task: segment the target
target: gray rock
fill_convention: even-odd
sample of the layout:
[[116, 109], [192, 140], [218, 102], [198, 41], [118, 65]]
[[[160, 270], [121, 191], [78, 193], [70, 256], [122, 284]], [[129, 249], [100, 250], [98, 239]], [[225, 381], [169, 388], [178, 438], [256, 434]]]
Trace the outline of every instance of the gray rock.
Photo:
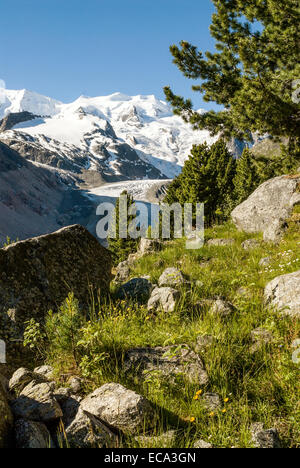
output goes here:
[[144, 278], [133, 278], [128, 282], [122, 285], [119, 289], [117, 293], [117, 298], [124, 300], [129, 299], [133, 299], [138, 301], [143, 302], [148, 300], [152, 291], [154, 287], [148, 279]]
[[35, 421], [50, 422], [61, 418], [63, 415], [62, 411], [58, 403], [54, 397], [51, 385], [48, 383], [41, 383], [37, 384], [33, 381], [23, 389], [19, 397], [12, 402], [11, 407], [14, 415], [18, 417]]
[[166, 312], [172, 312], [175, 310], [176, 304], [180, 296], [180, 292], [175, 289], [168, 287], [161, 288], [156, 288], [153, 290], [147, 306], [149, 311], [161, 308]]
[[258, 248], [262, 245], [261, 244], [258, 240], [254, 239], [248, 239], [242, 243], [242, 248], [245, 250], [249, 250], [253, 249]]
[[8, 402], [7, 397], [0, 384], [0, 448], [7, 448], [9, 445], [11, 440], [13, 424], [13, 416], [10, 408]]
[[128, 279], [130, 275], [130, 262], [127, 261], [129, 260], [127, 260], [118, 264], [118, 265], [116, 268], [116, 274], [114, 279], [114, 283], [121, 284], [128, 280]]
[[161, 250], [162, 243], [159, 239], [155, 239], [141, 238], [141, 239], [139, 247], [139, 251], [141, 255], [145, 255], [157, 251]]
[[213, 448], [212, 444], [209, 443], [203, 440], [200, 439], [198, 440], [194, 443], [193, 448], [205, 449], [209, 449]]
[[139, 436], [135, 437], [135, 440], [141, 447], [146, 448], [171, 448], [174, 443], [176, 439], [177, 431], [173, 430], [170, 430], [160, 435], [144, 436]]
[[264, 292], [266, 303], [269, 304], [285, 314], [292, 316], [300, 316], [300, 269], [299, 271], [277, 277], [267, 284]]
[[187, 346], [183, 345], [151, 348], [139, 348], [133, 349], [127, 352], [124, 359], [124, 366], [126, 371], [134, 370], [135, 375], [139, 375], [143, 379], [148, 377], [149, 373], [158, 370], [161, 374], [162, 378], [173, 379], [178, 376], [182, 376], [191, 383], [200, 385], [204, 385], [208, 383], [208, 376], [203, 362], [199, 356]]
[[219, 316], [222, 318], [226, 318], [236, 312], [236, 308], [230, 302], [219, 299], [218, 299], [213, 302], [212, 308], [211, 306], [210, 312]]
[[211, 239], [207, 241], [207, 245], [210, 246], [230, 246], [234, 244], [235, 242], [235, 240], [233, 239]]
[[269, 180], [258, 187], [252, 195], [245, 201], [233, 210], [231, 214], [234, 223], [238, 229], [251, 233], [258, 232], [263, 232], [265, 241], [278, 241], [283, 233], [286, 222], [291, 216], [294, 206], [300, 202], [300, 192], [298, 192], [300, 177], [281, 176]]
[[54, 390], [53, 395], [56, 400], [60, 405], [66, 401], [67, 400], [68, 400], [71, 395], [71, 389], [67, 388], [60, 388]]
[[45, 424], [37, 422], [20, 419], [16, 421], [14, 431], [15, 429], [15, 434], [16, 448], [21, 449], [44, 449], [53, 448], [53, 442], [50, 434]]
[[102, 386], [86, 397], [80, 404], [80, 408], [86, 412], [92, 414], [111, 427], [121, 430], [127, 433], [137, 433], [143, 431], [147, 426], [151, 426], [154, 421], [154, 411], [149, 401], [142, 396], [116, 383], [110, 383]]
[[68, 385], [71, 390], [73, 394], [79, 394], [82, 389], [82, 380], [81, 378], [76, 376], [77, 377], [73, 377], [68, 381]]
[[218, 394], [214, 393], [205, 393], [203, 396], [202, 400], [204, 405], [207, 410], [212, 411], [216, 411], [220, 409], [222, 405], [220, 396]]
[[13, 375], [10, 380], [9, 383], [9, 389], [11, 392], [15, 392], [20, 393], [29, 383], [33, 381], [37, 383], [49, 382], [48, 381], [48, 380], [44, 375], [33, 372], [25, 368], [19, 368]]
[[255, 329], [251, 332], [251, 337], [253, 344], [250, 349], [250, 351], [252, 354], [259, 350], [260, 349], [265, 345], [272, 343], [274, 339], [272, 333], [266, 329], [260, 327]]
[[266, 258], [262, 258], [259, 263], [259, 266], [269, 266], [271, 262], [271, 258], [269, 257], [264, 257]]
[[34, 369], [34, 372], [43, 376], [47, 379], [50, 380], [53, 378], [54, 371], [52, 367], [47, 365], [43, 365], [45, 366], [41, 366]]
[[251, 427], [252, 440], [256, 448], [280, 448], [281, 444], [277, 430], [273, 428], [264, 431], [264, 427], [263, 423], [254, 423]]
[[75, 395], [70, 395], [70, 397], [69, 398], [65, 400], [60, 402], [60, 406], [63, 413], [62, 422], [63, 420], [64, 427], [68, 427], [75, 418], [78, 412], [80, 407], [80, 403], [82, 400], [82, 398]]
[[168, 268], [163, 272], [158, 281], [158, 285], [161, 287], [173, 287], [182, 285], [185, 281], [182, 274], [178, 269], [174, 268]]
[[106, 448], [116, 446], [117, 437], [111, 432], [109, 428], [107, 427], [93, 415], [85, 412], [80, 408], [74, 419], [65, 430], [66, 440], [64, 440], [64, 434], [61, 434], [62, 441], [72, 448]]

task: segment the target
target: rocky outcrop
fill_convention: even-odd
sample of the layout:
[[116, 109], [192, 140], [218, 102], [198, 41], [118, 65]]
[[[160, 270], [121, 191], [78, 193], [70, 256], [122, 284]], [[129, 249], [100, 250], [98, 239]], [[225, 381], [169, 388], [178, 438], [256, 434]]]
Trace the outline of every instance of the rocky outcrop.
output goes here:
[[256, 189], [254, 193], [245, 201], [233, 210], [231, 214], [233, 221], [238, 229], [251, 233], [258, 232], [263, 232], [265, 241], [277, 241], [283, 233], [287, 221], [290, 217], [293, 209], [295, 205], [300, 203], [300, 175], [296, 176], [282, 176], [269, 180]]
[[181, 375], [189, 382], [200, 385], [205, 385], [208, 381], [208, 376], [203, 362], [200, 357], [187, 346], [169, 346], [167, 347], [145, 348], [139, 348], [133, 349], [127, 352], [124, 359], [124, 367], [127, 372], [134, 370], [134, 375], [138, 374], [140, 378], [145, 378], [154, 371], [159, 372], [162, 379], [165, 378], [169, 381]]
[[1, 120], [0, 121], [0, 133], [4, 132], [4, 131], [12, 129], [17, 124], [35, 119], [37, 116], [29, 112], [25, 111], [24, 112], [12, 113], [9, 114]]
[[154, 421], [154, 411], [149, 401], [140, 395], [116, 383], [111, 383], [104, 385], [96, 390], [82, 401], [80, 407], [83, 411], [95, 416], [105, 423], [114, 428], [122, 431], [126, 433], [134, 433], [143, 431], [147, 426], [151, 426]]
[[42, 321], [49, 309], [56, 309], [65, 299], [70, 291], [74, 291], [81, 305], [88, 305], [93, 290], [95, 297], [100, 291], [102, 296], [108, 292], [111, 278], [111, 260], [110, 253], [98, 243], [96, 239], [82, 226], [75, 225], [63, 229], [54, 233], [14, 244], [0, 250], [0, 316], [3, 320], [8, 310], [14, 309], [14, 326], [22, 327], [24, 321], [33, 318]]
[[300, 269], [299, 271], [274, 278], [271, 282], [268, 283], [265, 289], [265, 298], [266, 302], [280, 311], [288, 315], [295, 316], [300, 316]]

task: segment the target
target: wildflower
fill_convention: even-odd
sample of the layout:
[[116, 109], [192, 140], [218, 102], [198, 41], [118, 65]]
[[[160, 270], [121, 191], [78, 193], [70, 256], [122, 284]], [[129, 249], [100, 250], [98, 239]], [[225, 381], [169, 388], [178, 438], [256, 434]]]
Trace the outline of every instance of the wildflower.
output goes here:
[[199, 395], [196, 394], [193, 399], [196, 400], [200, 399], [199, 398]]
[[225, 403], [229, 402], [229, 398], [225, 398], [224, 401]]
[[196, 393], [197, 396], [198, 394], [198, 396], [202, 394], [203, 391], [202, 390], [198, 390]]
[[208, 415], [211, 417], [215, 416], [215, 414], [216, 413], [212, 412]]
[[190, 420], [191, 423], [195, 422], [195, 417], [191, 417]]
[[228, 411], [224, 408], [222, 411], [223, 414], [227, 412]]

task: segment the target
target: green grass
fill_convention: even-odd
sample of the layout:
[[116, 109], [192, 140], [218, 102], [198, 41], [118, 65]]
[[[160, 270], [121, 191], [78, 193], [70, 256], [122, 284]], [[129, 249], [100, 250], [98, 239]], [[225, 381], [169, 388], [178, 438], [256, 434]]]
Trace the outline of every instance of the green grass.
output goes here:
[[[112, 298], [110, 303], [103, 304], [100, 311], [94, 312], [92, 319], [84, 324], [81, 333], [81, 341], [76, 351], [78, 362], [72, 352], [56, 351], [55, 346], [47, 351], [47, 361], [55, 367], [57, 375], [76, 372], [85, 376], [86, 392], [106, 382], [118, 382], [145, 395], [156, 406], [158, 417], [153, 433], [158, 434], [168, 429], [178, 429], [174, 447], [191, 447], [196, 439], [202, 438], [217, 447], [252, 447], [250, 424], [261, 420], [267, 428], [276, 427], [279, 431], [284, 447], [300, 447], [299, 365], [292, 362], [292, 344], [300, 335], [299, 320], [282, 315], [266, 307], [263, 298], [263, 290], [266, 284], [276, 276], [300, 270], [300, 243], [299, 224], [294, 222], [279, 245], [265, 244], [259, 236], [252, 236], [239, 232], [230, 224], [215, 227], [206, 231], [206, 238], [233, 238], [236, 242], [231, 246], [221, 247], [205, 246], [199, 250], [186, 250], [184, 239], [166, 243], [162, 251], [142, 258], [136, 263], [132, 276], [150, 275], [155, 283], [165, 268], [173, 266], [179, 268], [192, 284], [182, 289], [182, 297], [174, 313], [168, 314], [161, 312], [149, 314], [145, 307], [133, 304], [120, 303]], [[211, 334], [217, 339], [216, 344], [201, 354], [209, 376], [209, 383], [204, 389], [188, 383], [182, 378], [174, 383], [166, 382], [154, 373], [145, 384], [132, 375], [123, 374], [122, 361], [125, 352], [132, 347], [159, 346], [186, 344], [195, 349], [197, 337], [203, 334]], [[195, 305], [198, 300], [222, 296], [236, 305], [237, 313], [227, 320], [214, 317], [207, 311], [199, 313]], [[250, 354], [251, 340], [250, 333], [256, 327], [264, 327], [271, 331], [275, 341], [254, 354]], [[198, 400], [193, 399], [198, 390], [220, 393], [223, 400], [222, 410], [213, 415], [203, 407], [201, 394]], [[261, 240], [261, 246], [246, 252], [240, 244], [251, 237]], [[139, 443], [126, 437], [121, 444], [127, 447], [136, 447]], [[263, 267], [259, 266], [260, 258], [271, 257], [270, 265]], [[238, 290], [242, 287], [249, 289], [246, 296], [239, 295]]]

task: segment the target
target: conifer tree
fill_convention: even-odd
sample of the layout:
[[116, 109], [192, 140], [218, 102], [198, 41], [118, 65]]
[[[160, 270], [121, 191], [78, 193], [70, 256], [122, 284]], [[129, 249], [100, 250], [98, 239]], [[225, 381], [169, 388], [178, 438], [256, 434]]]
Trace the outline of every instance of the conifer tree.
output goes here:
[[212, 0], [215, 6], [210, 32], [215, 41], [216, 52], [200, 52], [196, 47], [185, 41], [180, 42], [180, 46], [172, 45], [170, 49], [176, 65], [187, 78], [199, 81], [199, 85], [192, 87], [193, 91], [202, 93], [204, 101], [217, 103], [225, 108], [219, 112], [213, 111], [201, 114], [193, 110], [192, 102], [174, 94], [169, 86], [165, 88], [166, 97], [173, 107], [175, 114], [181, 115], [185, 121], [190, 122], [195, 129], [208, 129], [213, 135], [220, 134], [227, 138], [234, 137], [251, 140], [251, 132], [266, 133], [278, 138], [287, 137], [290, 144], [299, 143], [300, 133], [300, 118], [299, 95], [300, 59], [299, 0]]
[[236, 206], [248, 198], [251, 193], [256, 189], [260, 182], [256, 167], [253, 161], [253, 158], [249, 149], [247, 147], [243, 152], [241, 158], [237, 161], [236, 174], [233, 181], [234, 185], [234, 201]]

